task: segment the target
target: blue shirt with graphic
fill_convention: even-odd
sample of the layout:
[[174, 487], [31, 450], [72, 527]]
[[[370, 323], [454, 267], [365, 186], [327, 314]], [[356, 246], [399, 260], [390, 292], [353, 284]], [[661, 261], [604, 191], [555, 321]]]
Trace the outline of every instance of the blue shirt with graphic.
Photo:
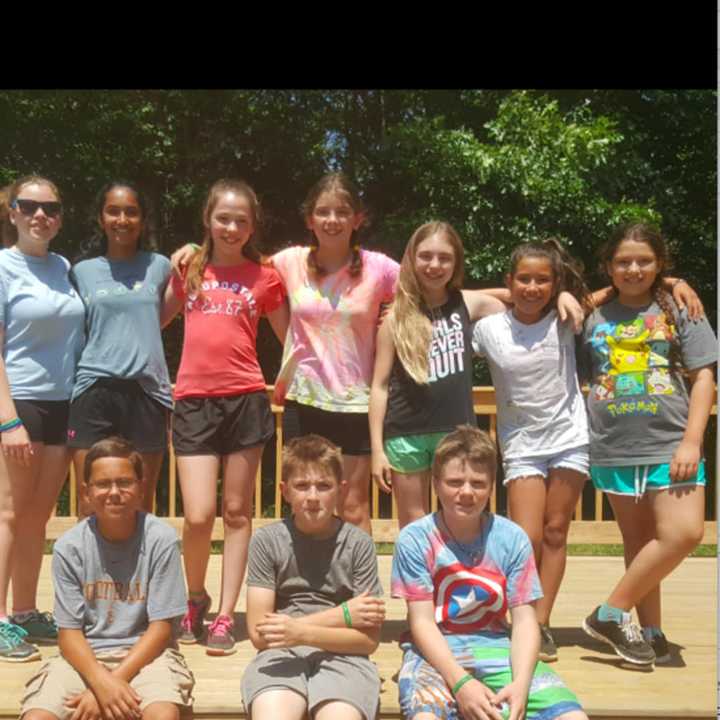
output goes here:
[[433, 601], [436, 623], [452, 649], [459, 649], [470, 643], [474, 646], [510, 647], [510, 640], [506, 616], [508, 609], [535, 601], [543, 596], [530, 541], [524, 530], [508, 519], [487, 513], [484, 518], [482, 531], [471, 545], [459, 544], [450, 538], [437, 512], [426, 516], [403, 528], [396, 543], [391, 576], [391, 595], [409, 601]]

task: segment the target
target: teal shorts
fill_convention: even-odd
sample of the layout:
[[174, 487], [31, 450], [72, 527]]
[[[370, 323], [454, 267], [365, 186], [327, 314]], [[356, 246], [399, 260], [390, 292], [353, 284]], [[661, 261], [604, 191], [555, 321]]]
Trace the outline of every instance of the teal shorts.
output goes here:
[[683, 487], [697, 485], [706, 486], [705, 461], [701, 460], [695, 477], [683, 482], [673, 482], [670, 477], [670, 463], [661, 464], [611, 467], [591, 466], [591, 476], [595, 488], [606, 493], [633, 496], [639, 498], [643, 496], [646, 491], [654, 491], [666, 489], [672, 487]]
[[441, 439], [446, 436], [448, 432], [438, 432], [389, 438], [384, 443], [385, 454], [392, 469], [399, 473], [415, 473], [427, 471], [431, 468], [435, 450]]

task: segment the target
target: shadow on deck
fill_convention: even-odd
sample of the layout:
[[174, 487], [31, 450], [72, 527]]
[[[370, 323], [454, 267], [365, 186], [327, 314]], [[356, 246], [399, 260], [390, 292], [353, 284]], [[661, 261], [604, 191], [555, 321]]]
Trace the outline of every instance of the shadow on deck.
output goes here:
[[[591, 718], [661, 720], [686, 720], [716, 717], [716, 559], [695, 558], [686, 560], [663, 585], [664, 630], [671, 643], [672, 662], [649, 671], [629, 668], [603, 646], [587, 637], [580, 628], [581, 621], [608, 593], [622, 571], [622, 558], [569, 557], [567, 572], [553, 615], [553, 633], [559, 646], [560, 661], [553, 665], [572, 690], [577, 694]], [[236, 654], [223, 658], [208, 658], [202, 646], [182, 646], [196, 678], [194, 717], [206, 720], [226, 720], [244, 717], [239, 690], [242, 672], [254, 653], [245, 631], [245, 595], [243, 590], [236, 616], [238, 642]], [[400, 664], [400, 653], [396, 640], [404, 626], [404, 602], [388, 599], [387, 624], [382, 633], [381, 644], [373, 659], [377, 664], [383, 681], [380, 718], [400, 718], [397, 697], [396, 674]], [[0, 719], [17, 717], [24, 683], [37, 670], [38, 662], [18, 665], [0, 664]], [[51, 609], [50, 557], [46, 557], [43, 565], [39, 600], [41, 609]], [[212, 556], [208, 572], [208, 589], [217, 602], [219, 591], [220, 556]], [[388, 592], [391, 557], [385, 556], [379, 558], [382, 584]], [[55, 654], [56, 647], [41, 647], [43, 658]]]

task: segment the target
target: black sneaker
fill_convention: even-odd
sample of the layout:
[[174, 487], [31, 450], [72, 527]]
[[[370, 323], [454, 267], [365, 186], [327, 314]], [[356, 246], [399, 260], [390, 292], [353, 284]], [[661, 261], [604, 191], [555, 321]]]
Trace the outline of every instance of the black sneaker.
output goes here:
[[600, 607], [598, 607], [583, 622], [583, 629], [587, 634], [595, 639], [608, 644], [612, 646], [616, 654], [630, 663], [640, 665], [652, 665], [655, 660], [655, 653], [653, 649], [643, 638], [641, 630], [636, 624], [632, 623], [630, 613], [623, 613], [623, 622], [619, 623], [615, 621], [601, 621], [598, 616]]
[[540, 627], [540, 631], [541, 643], [538, 658], [544, 662], [552, 662], [558, 660], [557, 647], [548, 627], [549, 626], [541, 624]]
[[180, 634], [178, 638], [178, 642], [184, 644], [193, 644], [199, 642], [202, 638], [205, 632], [204, 621], [212, 602], [210, 596], [206, 594], [204, 598], [199, 601], [188, 600], [188, 609], [180, 624]]
[[655, 663], [658, 664], [665, 664], [671, 661], [671, 656], [667, 640], [664, 634], [662, 632], [658, 635], [654, 635], [650, 641], [650, 644], [656, 656]]

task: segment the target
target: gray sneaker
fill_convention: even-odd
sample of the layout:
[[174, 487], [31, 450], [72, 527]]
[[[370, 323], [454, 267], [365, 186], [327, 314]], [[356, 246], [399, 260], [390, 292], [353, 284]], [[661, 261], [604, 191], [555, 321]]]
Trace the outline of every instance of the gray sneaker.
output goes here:
[[630, 663], [638, 665], [652, 665], [656, 658], [653, 648], [644, 639], [640, 628], [632, 622], [630, 613], [623, 613], [623, 620], [621, 624], [615, 621], [603, 621], [599, 619], [599, 606], [583, 622], [583, 630], [589, 635], [595, 639], [611, 645], [617, 655]]
[[188, 609], [181, 622], [180, 631], [178, 642], [184, 644], [194, 644], [201, 640], [204, 633], [204, 619], [208, 612], [212, 602], [210, 596], [206, 594], [202, 600], [197, 601], [188, 600]]
[[52, 613], [48, 612], [40, 612], [36, 610], [22, 620], [17, 619], [14, 615], [8, 619], [15, 625], [22, 628], [27, 634], [26, 641], [31, 643], [46, 644], [53, 644], [57, 642], [58, 632]]
[[220, 656], [233, 654], [236, 650], [233, 632], [234, 626], [233, 620], [228, 615], [218, 615], [214, 622], [210, 626], [208, 630], [206, 654], [213, 656]]
[[38, 648], [23, 639], [28, 635], [22, 628], [8, 622], [0, 621], [0, 661], [17, 663], [35, 660], [42, 658]]
[[540, 629], [541, 642], [539, 654], [539, 660], [546, 662], [552, 662], [558, 660], [557, 647], [548, 627], [549, 626], [541, 624]]

